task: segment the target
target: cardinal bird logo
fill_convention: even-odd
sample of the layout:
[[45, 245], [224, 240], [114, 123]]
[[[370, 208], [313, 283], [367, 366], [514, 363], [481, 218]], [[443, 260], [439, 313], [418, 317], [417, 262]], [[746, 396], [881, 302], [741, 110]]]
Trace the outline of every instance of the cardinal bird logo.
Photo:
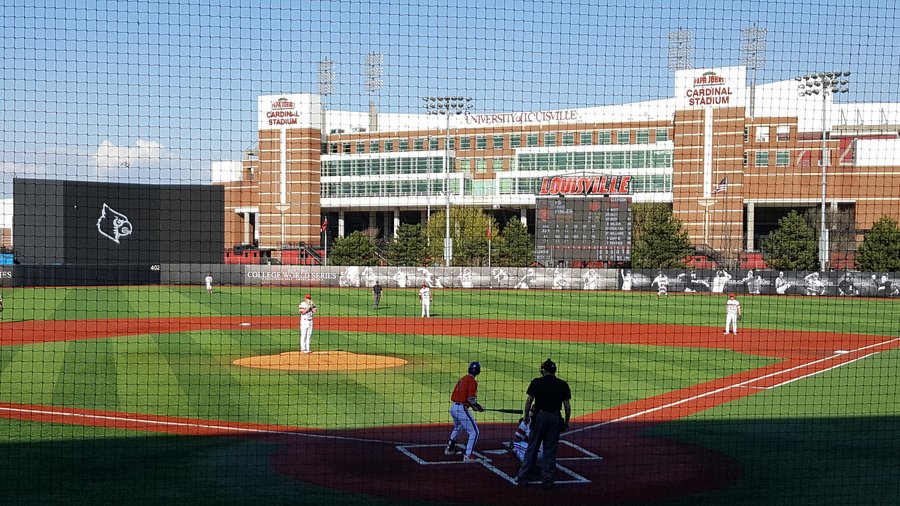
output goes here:
[[100, 217], [97, 222], [97, 228], [101, 235], [120, 245], [120, 239], [129, 236], [132, 232], [133, 228], [131, 223], [125, 215], [114, 210], [104, 202]]

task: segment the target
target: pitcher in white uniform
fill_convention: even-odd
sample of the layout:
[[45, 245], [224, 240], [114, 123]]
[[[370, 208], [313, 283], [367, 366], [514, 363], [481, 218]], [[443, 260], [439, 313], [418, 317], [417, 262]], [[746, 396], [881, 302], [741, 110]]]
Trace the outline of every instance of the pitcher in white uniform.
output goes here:
[[310, 294], [306, 294], [303, 301], [299, 304], [300, 322], [300, 347], [302, 353], [311, 353], [311, 337], [313, 329], [313, 320], [317, 312], [317, 306], [312, 300]]
[[422, 312], [421, 316], [426, 318], [430, 317], [430, 305], [432, 298], [432, 294], [430, 288], [424, 282], [419, 292], [419, 295], [421, 303]]

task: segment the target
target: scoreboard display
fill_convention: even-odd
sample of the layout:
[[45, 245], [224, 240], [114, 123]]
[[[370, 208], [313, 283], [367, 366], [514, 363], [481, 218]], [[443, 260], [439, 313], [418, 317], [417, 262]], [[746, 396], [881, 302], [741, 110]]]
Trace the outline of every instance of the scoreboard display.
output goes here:
[[631, 198], [624, 196], [567, 196], [557, 197], [536, 198], [535, 227], [535, 258], [541, 264], [550, 267], [577, 261], [629, 262], [631, 258], [631, 245], [632, 223]]

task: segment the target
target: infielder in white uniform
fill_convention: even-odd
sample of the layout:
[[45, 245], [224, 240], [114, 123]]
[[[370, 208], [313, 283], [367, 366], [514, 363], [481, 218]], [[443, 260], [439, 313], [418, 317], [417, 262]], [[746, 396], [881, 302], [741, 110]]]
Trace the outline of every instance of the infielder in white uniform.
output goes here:
[[299, 304], [300, 322], [300, 347], [302, 353], [311, 353], [311, 337], [313, 330], [313, 321], [314, 317], [317, 313], [317, 306], [312, 300], [310, 294], [306, 294], [304, 300]]
[[741, 303], [735, 298], [735, 294], [731, 293], [726, 304], [726, 318], [724, 335], [728, 335], [730, 325], [733, 329], [734, 336], [738, 334], [737, 323], [742, 317]]
[[422, 312], [421, 317], [430, 317], [430, 305], [432, 298], [432, 294], [430, 288], [424, 282], [419, 292], [419, 295], [421, 303]]
[[212, 293], [213, 288], [212, 287], [213, 279], [210, 272], [209, 272], [205, 278], [206, 289], [208, 293]]

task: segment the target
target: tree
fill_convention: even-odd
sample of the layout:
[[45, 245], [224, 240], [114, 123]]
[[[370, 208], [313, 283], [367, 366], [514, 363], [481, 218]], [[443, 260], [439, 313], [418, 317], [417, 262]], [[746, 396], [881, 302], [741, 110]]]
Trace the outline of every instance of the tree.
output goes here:
[[856, 265], [860, 270], [867, 271], [900, 272], [900, 232], [897, 221], [884, 215], [873, 226], [870, 232], [865, 235], [862, 243], [857, 252], [856, 259]]
[[519, 219], [511, 219], [493, 243], [492, 263], [496, 265], [514, 267], [528, 267], [534, 262], [534, 246], [532, 238], [528, 233], [527, 228]]
[[812, 271], [817, 269], [818, 250], [815, 231], [807, 225], [806, 221], [798, 214], [796, 210], [792, 210], [789, 214], [780, 219], [778, 228], [770, 234], [763, 242], [761, 247], [766, 264], [771, 268], [781, 270]]
[[358, 230], [350, 235], [345, 237], [336, 239], [334, 243], [328, 251], [328, 261], [329, 265], [346, 265], [373, 266], [378, 264], [377, 248], [372, 238], [368, 237]]
[[397, 231], [397, 236], [391, 240], [388, 249], [388, 258], [392, 265], [413, 266], [419, 266], [425, 263], [427, 255], [427, 242], [424, 231], [421, 225], [415, 224], [401, 224]]
[[[493, 218], [487, 215], [480, 209], [469, 207], [450, 207], [450, 234], [453, 245], [453, 257], [452, 264], [456, 266], [474, 266], [487, 265], [487, 233], [489, 220], [493, 230], [497, 230], [497, 225]], [[432, 214], [426, 226], [426, 236], [430, 239], [428, 248], [429, 256], [435, 260], [443, 258], [446, 210], [442, 210]]]
[[[840, 258], [845, 259], [851, 256], [856, 250], [856, 238], [857, 234], [855, 212], [853, 208], [835, 209], [829, 206], [826, 210], [826, 224], [829, 234], [829, 251], [832, 257], [832, 262], [836, 262]], [[821, 220], [821, 208], [817, 206], [806, 210], [803, 215], [807, 224], [814, 232], [816, 237], [820, 236]]]
[[678, 268], [684, 266], [683, 259], [692, 254], [693, 248], [680, 220], [673, 215], [668, 205], [664, 204], [635, 204], [632, 209], [633, 222], [632, 231], [632, 267], [637, 268]]

